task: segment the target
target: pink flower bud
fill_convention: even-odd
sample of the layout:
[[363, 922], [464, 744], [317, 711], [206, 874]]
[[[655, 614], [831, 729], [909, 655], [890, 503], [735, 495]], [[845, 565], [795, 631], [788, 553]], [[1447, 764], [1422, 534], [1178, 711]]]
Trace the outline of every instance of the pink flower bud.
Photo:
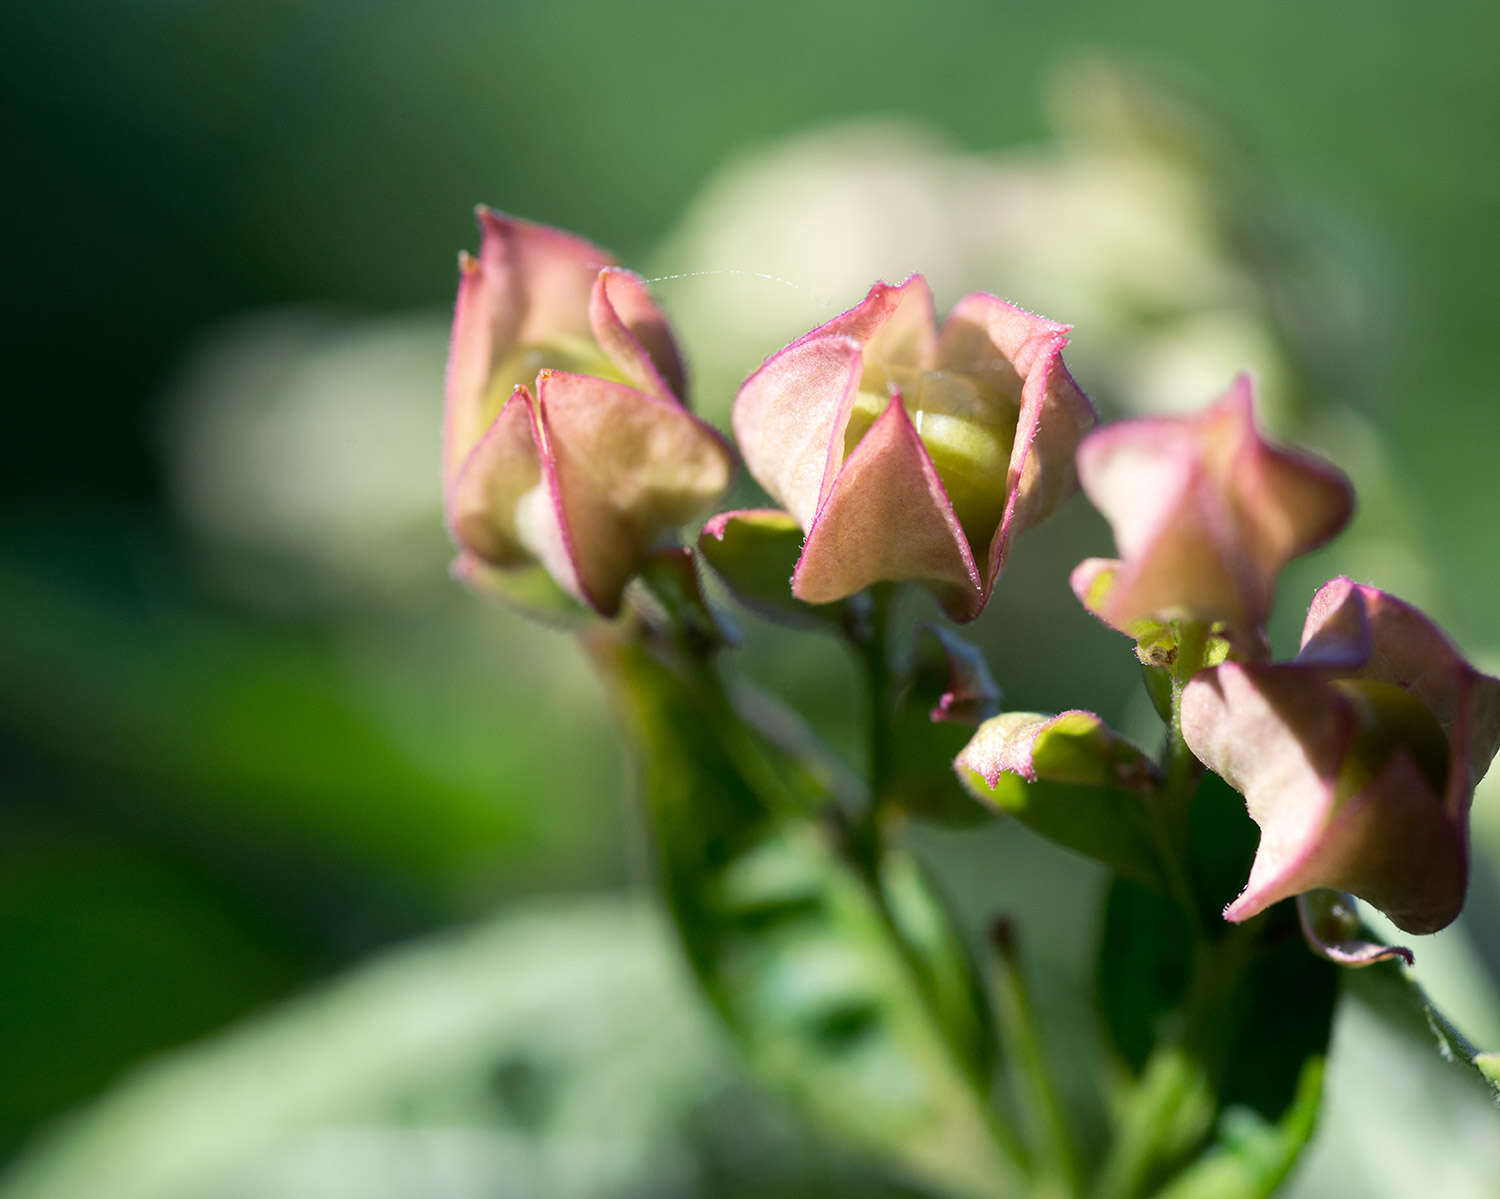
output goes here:
[[1251, 384], [1241, 375], [1221, 400], [1197, 417], [1127, 420], [1087, 436], [1078, 451], [1078, 475], [1085, 493], [1111, 524], [1122, 561], [1091, 559], [1074, 571], [1073, 588], [1087, 608], [1112, 627], [1140, 638], [1160, 623], [1182, 618], [1223, 625], [1231, 640], [1243, 647], [1255, 646], [1271, 605], [1277, 575], [1287, 561], [1326, 542], [1346, 524], [1353, 510], [1353, 493], [1344, 475], [1322, 459], [1273, 446], [1261, 438], [1253, 422]]
[[624, 587], [663, 535], [706, 509], [729, 483], [730, 454], [721, 437], [682, 406], [683, 370], [666, 320], [639, 277], [613, 265], [613, 257], [571, 234], [479, 209], [482, 243], [478, 259], [464, 254], [447, 370], [444, 463], [447, 527], [460, 549], [458, 574], [471, 580], [492, 577], [481, 565], [508, 571], [540, 565], [562, 590], [605, 616], [617, 611]]
[[1376, 906], [1408, 933], [1429, 933], [1450, 924], [1462, 907], [1468, 875], [1468, 813], [1474, 788], [1500, 746], [1500, 681], [1475, 671], [1421, 612], [1381, 591], [1340, 578], [1327, 583], [1313, 599], [1296, 660], [1279, 664], [1224, 664], [1195, 675], [1182, 696], [1182, 732], [1192, 752], [1244, 795], [1262, 836], [1246, 889], [1224, 912], [1229, 921], [1244, 921], [1278, 900], [1319, 888], [1352, 893]]
[[877, 283], [861, 303], [772, 356], [741, 388], [733, 413], [734, 430], [750, 471], [807, 534], [791, 583], [795, 596], [811, 604], [838, 601], [878, 581], [913, 579], [931, 585], [955, 619], [970, 620], [984, 607], [1013, 537], [1048, 513], [1077, 486], [1072, 459], [1078, 440], [1097, 418], [1061, 361], [1068, 327], [1033, 316], [987, 294], [976, 293], [962, 299], [939, 329], [926, 282], [915, 274], [897, 286]]

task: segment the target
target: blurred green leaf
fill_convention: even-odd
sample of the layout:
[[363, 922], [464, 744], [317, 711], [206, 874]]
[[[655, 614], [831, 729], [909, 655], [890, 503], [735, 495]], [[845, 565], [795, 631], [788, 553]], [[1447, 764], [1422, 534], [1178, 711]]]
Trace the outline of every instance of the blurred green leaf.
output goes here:
[[1133, 1075], [1142, 1071], [1154, 1046], [1174, 1031], [1171, 1025], [1189, 984], [1194, 931], [1175, 902], [1160, 894], [1120, 877], [1110, 883], [1104, 906], [1103, 933], [1097, 956], [1097, 994], [1111, 1043]]
[[1151, 1183], [1161, 1184], [1191, 1161], [1166, 1192], [1175, 1196], [1265, 1196], [1280, 1184], [1311, 1137], [1341, 972], [1306, 948], [1290, 904], [1277, 905], [1251, 926], [1215, 929], [1211, 940], [1195, 940], [1191, 923], [1169, 901], [1118, 879], [1108, 894], [1104, 940], [1099, 953], [1099, 994], [1111, 1040], [1135, 1082], [1125, 1103], [1123, 1144], [1136, 1143], [1135, 1155], [1119, 1154], [1106, 1195], [1134, 1195]]
[[992, 789], [975, 772], [966, 772], [969, 789], [1041, 835], [1065, 847], [1100, 862], [1126, 877], [1157, 889], [1165, 886], [1140, 795], [1117, 788], [1066, 784], [1040, 780], [1031, 784], [1013, 774], [1002, 775]]
[[318, 970], [327, 948], [276, 912], [237, 892], [233, 883], [146, 839], [108, 838], [78, 829], [77, 822], [50, 812], [0, 817], [0, 943], [3, 947], [4, 999], [0, 1003], [0, 1048], [4, 1057], [4, 1086], [0, 1088], [0, 1159], [38, 1122], [95, 1095], [119, 1070], [143, 1056], [216, 1029], [253, 1005], [281, 997]]
[[[569, 799], [595, 791], [613, 777], [609, 753], [567, 755], [558, 751], [584, 731], [600, 746], [611, 748], [601, 712], [582, 706], [591, 696], [571, 681], [585, 679], [568, 642], [538, 643], [536, 630], [453, 589], [455, 602], [442, 623], [345, 628], [337, 635], [247, 624], [186, 609], [168, 609], [147, 619], [72, 595], [33, 575], [0, 568], [0, 673], [18, 684], [0, 691], [0, 725], [67, 772], [104, 772], [121, 786], [86, 801], [120, 820], [151, 819], [194, 840], [210, 818], [235, 854], [273, 848], [280, 870], [290, 852], [339, 862], [406, 887], [429, 907], [483, 890], [507, 850], [520, 866], [556, 837], [560, 856], [574, 857], [599, 831], [573, 836], [558, 826]], [[527, 693], [544, 685], [555, 694], [572, 688], [574, 725], [560, 728], [550, 707]], [[502, 668], [516, 686], [496, 690], [493, 679]], [[540, 793], [559, 796], [557, 805], [535, 803]], [[489, 621], [480, 629], [464, 623], [469, 616]]]
[[[598, 647], [643, 764], [643, 795], [669, 903], [694, 969], [756, 1070], [834, 1136], [959, 1194], [1014, 1194], [1015, 1168], [997, 1146], [984, 1093], [973, 1081], [973, 1063], [955, 1060], [952, 1037], [940, 1013], [965, 986], [951, 981], [967, 964], [942, 946], [960, 944], [952, 933], [932, 934], [942, 910], [924, 900], [918, 925], [925, 925], [923, 960], [898, 935], [898, 922], [868, 880], [842, 858], [827, 827], [786, 816], [801, 805], [776, 792], [793, 772], [777, 767], [775, 749], [751, 737], [712, 679], [702, 673], [674, 673], [638, 648], [611, 644]], [[911, 927], [918, 877], [909, 873], [890, 881]], [[746, 740], [754, 740], [767, 765], [746, 771]], [[937, 1003], [923, 978], [946, 996]], [[932, 967], [935, 952], [944, 956], [941, 969]]]
[[385, 954], [340, 979], [225, 1033], [137, 1069], [99, 1101], [59, 1126], [15, 1163], [0, 1188], [3, 1199], [196, 1199], [218, 1195], [241, 1199], [395, 1199], [522, 1194], [571, 1197], [692, 1193], [750, 1197], [789, 1193], [892, 1194], [878, 1179], [822, 1152], [799, 1130], [753, 1101], [680, 966], [670, 932], [651, 904], [621, 895], [530, 904], [470, 929], [446, 933]]
[[1433, 1046], [1440, 1056], [1485, 1089], [1493, 1099], [1500, 1100], [1500, 1054], [1480, 1051], [1431, 1001], [1417, 980], [1415, 971], [1392, 959], [1350, 973], [1346, 985], [1349, 992], [1378, 1016], [1390, 1033]]
[[1299, 1074], [1295, 1094], [1278, 1121], [1270, 1121], [1251, 1108], [1233, 1107], [1222, 1116], [1216, 1142], [1205, 1155], [1160, 1192], [1160, 1199], [1256, 1199], [1273, 1194], [1289, 1174], [1298, 1157], [1312, 1138], [1321, 1101], [1324, 1065], [1322, 1056], [1310, 1057]]
[[991, 1003], [983, 987], [979, 965], [961, 936], [936, 880], [925, 875], [920, 862], [909, 852], [895, 849], [888, 851], [882, 864], [881, 885], [883, 899], [945, 1034], [951, 1043], [958, 1066], [967, 1072], [981, 1092], [989, 1087], [997, 1062], [998, 1050]]

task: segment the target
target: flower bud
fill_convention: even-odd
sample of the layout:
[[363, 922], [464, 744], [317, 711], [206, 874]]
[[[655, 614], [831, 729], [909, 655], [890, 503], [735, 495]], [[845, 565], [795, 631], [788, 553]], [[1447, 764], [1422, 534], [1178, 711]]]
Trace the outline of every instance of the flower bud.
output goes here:
[[1085, 606], [1109, 626], [1136, 636], [1151, 625], [1184, 619], [1222, 626], [1230, 641], [1253, 652], [1270, 609], [1277, 576], [1288, 561], [1326, 542], [1346, 524], [1353, 510], [1352, 489], [1342, 474], [1322, 459], [1272, 446], [1261, 438], [1253, 423], [1251, 384], [1241, 375], [1221, 400], [1199, 416], [1124, 421], [1091, 434], [1078, 449], [1078, 473], [1083, 490], [1111, 524], [1122, 561], [1088, 560], [1074, 573], [1074, 589]]
[[1500, 746], [1500, 681], [1474, 671], [1423, 613], [1382, 592], [1341, 578], [1326, 584], [1312, 601], [1299, 656], [1289, 664], [1222, 664], [1197, 674], [1184, 689], [1181, 732], [1194, 754], [1243, 794], [1262, 837], [1245, 891], [1224, 911], [1232, 922], [1247, 919], [1278, 900], [1319, 888], [1352, 893], [1384, 911], [1401, 929], [1418, 934], [1436, 931], [1454, 920], [1463, 904], [1468, 872], [1468, 812], [1474, 788]]
[[463, 256], [447, 373], [444, 463], [446, 523], [461, 552], [455, 571], [462, 578], [501, 584], [507, 573], [544, 572], [561, 591], [605, 616], [615, 614], [624, 588], [662, 537], [709, 506], [728, 484], [731, 456], [721, 437], [682, 406], [683, 372], [667, 322], [638, 277], [616, 267], [605, 252], [571, 235], [481, 209], [482, 247], [478, 258]]
[[1023, 312], [992, 296], [976, 293], [962, 299], [939, 329], [925, 281], [915, 274], [900, 285], [876, 284], [860, 304], [772, 356], [742, 387], [734, 406], [734, 430], [751, 472], [807, 533], [791, 584], [794, 595], [808, 603], [826, 603], [849, 596], [878, 581], [912, 579], [929, 584], [955, 619], [972, 619], [985, 605], [1013, 538], [1052, 510], [1077, 485], [1071, 459], [1080, 437], [1095, 421], [1093, 410], [1061, 362], [1068, 328]]

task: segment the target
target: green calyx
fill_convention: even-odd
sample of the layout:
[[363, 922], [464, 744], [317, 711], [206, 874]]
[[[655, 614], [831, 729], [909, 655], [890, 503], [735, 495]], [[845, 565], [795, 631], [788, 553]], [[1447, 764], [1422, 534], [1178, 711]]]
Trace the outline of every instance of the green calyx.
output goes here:
[[1352, 703], [1360, 725], [1356, 740], [1340, 772], [1337, 792], [1341, 801], [1356, 795], [1384, 770], [1398, 750], [1405, 750], [1438, 797], [1444, 795], [1448, 779], [1450, 752], [1449, 741], [1429, 708], [1409, 692], [1394, 684], [1365, 680], [1336, 681], [1333, 686]]
[[890, 403], [892, 389], [899, 391], [904, 406], [935, 467], [976, 557], [982, 557], [1003, 517], [1007, 498], [1007, 479], [1019, 405], [968, 376], [950, 371], [871, 367], [866, 367], [845, 434], [844, 449], [846, 458]]

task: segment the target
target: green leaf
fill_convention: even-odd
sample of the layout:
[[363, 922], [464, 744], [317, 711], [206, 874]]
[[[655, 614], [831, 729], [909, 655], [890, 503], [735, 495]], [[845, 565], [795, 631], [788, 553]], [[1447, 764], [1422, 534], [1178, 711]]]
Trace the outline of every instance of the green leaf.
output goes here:
[[1248, 877], [1258, 844], [1258, 830], [1246, 811], [1244, 798], [1217, 774], [1205, 772], [1192, 797], [1188, 811], [1188, 833], [1190, 846], [1185, 863], [1202, 922], [1208, 927], [1222, 926], [1222, 910], [1239, 893]]
[[962, 937], [935, 881], [927, 877], [916, 858], [904, 851], [888, 851], [882, 863], [881, 886], [885, 904], [906, 948], [910, 961], [960, 1065], [981, 1089], [988, 1088], [997, 1063], [998, 1051], [991, 1005], [982, 985], [979, 965]]
[[294, 1196], [660, 1195], [681, 1193], [690, 1179], [695, 1193], [899, 1196], [866, 1169], [837, 1158], [750, 1091], [681, 965], [671, 928], [645, 898], [613, 894], [512, 903], [501, 916], [389, 950], [310, 992], [132, 1070], [95, 1101], [39, 1137], [8, 1168], [0, 1192], [7, 1199], [204, 1199], [289, 1199]]
[[1273, 1123], [1251, 1108], [1231, 1107], [1221, 1119], [1218, 1140], [1208, 1152], [1159, 1193], [1159, 1199], [1255, 1199], [1273, 1194], [1289, 1173], [1313, 1134], [1321, 1099], [1324, 1065], [1322, 1057], [1310, 1057], [1299, 1074], [1295, 1094], [1279, 1120]]
[[1102, 937], [1097, 958], [1097, 992], [1109, 1040], [1133, 1075], [1140, 1074], [1154, 1047], [1174, 1031], [1172, 1026], [1189, 984], [1194, 932], [1178, 905], [1161, 894], [1119, 877], [1112, 881], [1106, 895]]
[[1114, 1196], [1162, 1193], [1178, 1197], [1268, 1196], [1289, 1172], [1312, 1133], [1340, 975], [1340, 969], [1313, 954], [1302, 941], [1291, 905], [1279, 905], [1250, 925], [1218, 929], [1216, 938], [1193, 943], [1190, 922], [1169, 902], [1124, 882], [1115, 882], [1107, 899], [1104, 942], [1099, 955], [1099, 993], [1109, 1037], [1135, 1081], [1124, 1100], [1121, 1138], [1105, 1169], [1102, 1194]]
[[[678, 674], [636, 647], [612, 643], [593, 647], [613, 687], [644, 766], [643, 797], [669, 905], [695, 972], [757, 1072], [830, 1134], [949, 1191], [972, 1195], [1015, 1193], [1015, 1168], [1000, 1146], [978, 1075], [983, 1050], [955, 1053], [955, 1046], [976, 1042], [978, 1017], [954, 1019], [965, 991], [978, 994], [958, 939], [914, 872], [896, 866], [879, 890], [843, 858], [828, 826], [787, 814], [816, 806], [817, 796], [791, 800], [767, 781], [806, 778], [739, 720], [708, 673]], [[924, 930], [908, 944], [901, 929]], [[762, 765], [744, 768], [758, 754]]]
[[1396, 961], [1386, 961], [1351, 973], [1345, 982], [1350, 994], [1362, 1002], [1398, 1034], [1433, 1045], [1441, 1057], [1485, 1089], [1491, 1097], [1500, 1100], [1500, 1053], [1482, 1052], [1435, 1006], [1417, 981], [1414, 972]]

